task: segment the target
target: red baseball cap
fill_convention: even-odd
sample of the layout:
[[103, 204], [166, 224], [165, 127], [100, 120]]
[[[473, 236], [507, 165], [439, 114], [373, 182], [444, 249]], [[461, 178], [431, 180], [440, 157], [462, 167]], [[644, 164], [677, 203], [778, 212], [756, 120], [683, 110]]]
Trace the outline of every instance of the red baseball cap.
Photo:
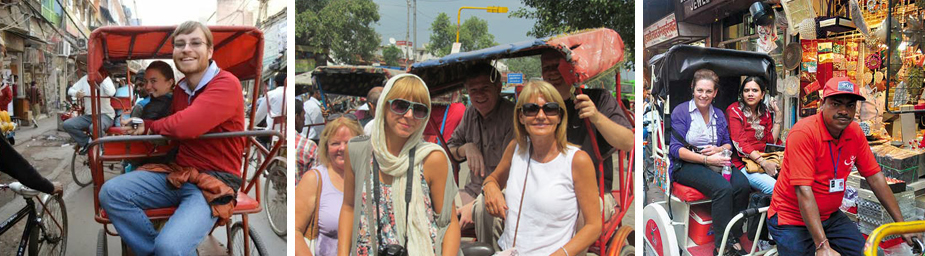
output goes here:
[[860, 94], [860, 87], [856, 85], [852, 82], [846, 77], [833, 77], [827, 81], [823, 89], [822, 97], [825, 98], [832, 96], [838, 95], [847, 94], [853, 95], [859, 98], [859, 100], [866, 101], [866, 98]]

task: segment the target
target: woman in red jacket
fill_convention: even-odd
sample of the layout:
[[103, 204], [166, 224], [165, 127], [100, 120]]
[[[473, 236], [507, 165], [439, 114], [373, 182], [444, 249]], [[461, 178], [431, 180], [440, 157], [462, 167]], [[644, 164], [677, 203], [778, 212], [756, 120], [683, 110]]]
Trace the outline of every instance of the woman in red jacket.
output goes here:
[[[761, 154], [765, 151], [766, 144], [779, 144], [779, 137], [782, 120], [781, 113], [775, 103], [767, 104], [764, 99], [768, 91], [767, 82], [761, 77], [752, 76], [745, 79], [740, 88], [739, 100], [727, 107], [726, 114], [729, 125], [730, 137], [737, 152], [731, 160], [737, 169], [744, 173], [752, 187], [766, 194], [772, 194], [779, 166], [778, 164], [764, 159]], [[742, 158], [747, 158], [760, 165], [762, 171], [749, 173], [746, 169]]]
[[13, 95], [11, 88], [11, 85], [7, 84], [4, 84], [0, 85], [0, 111], [8, 111], [8, 106], [11, 101], [12, 103]]

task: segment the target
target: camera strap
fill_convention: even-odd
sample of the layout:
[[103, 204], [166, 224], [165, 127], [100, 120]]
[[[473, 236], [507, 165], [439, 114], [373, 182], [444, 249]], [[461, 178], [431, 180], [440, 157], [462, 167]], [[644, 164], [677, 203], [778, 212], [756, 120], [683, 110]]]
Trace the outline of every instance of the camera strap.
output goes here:
[[[407, 248], [407, 235], [409, 231], [408, 228], [410, 226], [409, 219], [410, 214], [408, 211], [412, 194], [412, 190], [414, 161], [414, 154], [416, 150], [416, 146], [409, 151], [409, 166], [406, 175], [405, 207], [406, 219], [406, 227], [404, 237], [404, 247]], [[377, 238], [380, 244], [385, 241], [382, 237], [380, 225], [379, 207], [380, 197], [380, 181], [379, 176], [380, 168], [374, 154], [372, 158], [373, 164], [373, 175], [374, 191], [376, 211], [375, 215], [377, 221], [376, 226]]]

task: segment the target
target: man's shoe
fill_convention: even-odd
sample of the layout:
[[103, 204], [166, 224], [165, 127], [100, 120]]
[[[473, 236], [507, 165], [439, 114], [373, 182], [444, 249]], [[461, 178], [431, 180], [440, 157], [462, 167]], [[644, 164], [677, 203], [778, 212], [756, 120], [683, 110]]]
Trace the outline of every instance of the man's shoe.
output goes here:
[[86, 155], [88, 152], [89, 147], [88, 146], [85, 146], [81, 147], [78, 153], [81, 155]]

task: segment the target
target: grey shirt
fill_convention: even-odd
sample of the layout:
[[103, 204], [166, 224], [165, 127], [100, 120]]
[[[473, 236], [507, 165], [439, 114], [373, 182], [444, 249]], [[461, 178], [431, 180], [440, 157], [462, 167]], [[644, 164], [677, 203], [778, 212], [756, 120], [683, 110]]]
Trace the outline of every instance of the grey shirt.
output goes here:
[[[462, 146], [463, 144], [470, 143], [476, 144], [482, 153], [485, 166], [487, 170], [486, 176], [494, 171], [501, 159], [504, 151], [509, 142], [513, 139], [513, 116], [515, 107], [514, 103], [500, 98], [498, 105], [488, 116], [484, 117], [473, 107], [467, 108], [459, 125], [454, 131], [451, 137], [447, 143], [450, 148]], [[463, 192], [476, 198], [481, 192], [483, 179], [485, 178], [478, 175], [470, 175], [468, 184], [464, 187]]]

